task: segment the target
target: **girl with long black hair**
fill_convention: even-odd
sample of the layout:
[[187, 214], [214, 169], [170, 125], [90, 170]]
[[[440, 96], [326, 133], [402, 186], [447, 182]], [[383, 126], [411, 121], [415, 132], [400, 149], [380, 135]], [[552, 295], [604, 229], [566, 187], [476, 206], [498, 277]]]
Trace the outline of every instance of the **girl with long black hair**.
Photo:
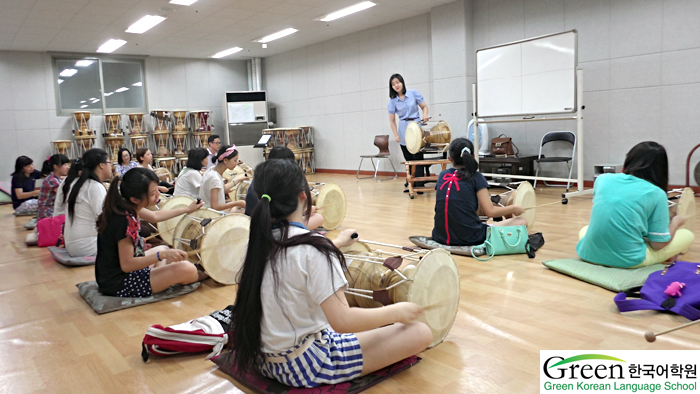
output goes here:
[[26, 156], [19, 156], [16, 160], [14, 172], [11, 175], [11, 196], [13, 207], [17, 213], [26, 214], [32, 212], [36, 212], [38, 205], [36, 198], [41, 191], [35, 187], [35, 180], [42, 178], [42, 172], [35, 169], [32, 159]]
[[[453, 163], [453, 167], [441, 172], [438, 178], [435, 209], [434, 226], [432, 233], [432, 239], [440, 244], [461, 246], [482, 244], [486, 239], [488, 225], [480, 221], [477, 211], [480, 206], [488, 218], [512, 215], [522, 215], [524, 211], [522, 207], [515, 205], [500, 207], [494, 206], [491, 201], [487, 183], [484, 177], [478, 170], [478, 164], [474, 157], [474, 148], [472, 142], [464, 138], [457, 138], [451, 142], [449, 149], [449, 160]], [[527, 225], [526, 220], [518, 216], [498, 222], [494, 222], [491, 226], [504, 226]]]
[[70, 159], [66, 156], [62, 154], [55, 154], [43, 163], [42, 168], [42, 174], [47, 177], [42, 184], [38, 200], [38, 211], [37, 218], [41, 219], [53, 216], [53, 211], [58, 189], [63, 178], [66, 177], [70, 169]]
[[291, 386], [306, 387], [343, 382], [372, 372], [424, 350], [434, 338], [427, 325], [414, 321], [423, 310], [420, 306], [410, 303], [399, 303], [376, 309], [350, 308], [344, 294], [347, 282], [343, 272], [346, 262], [338, 247], [353, 244], [352, 229], [344, 230], [333, 243], [323, 236], [309, 232], [301, 222], [311, 211], [311, 198], [308, 184], [301, 169], [296, 163], [286, 160], [270, 160], [256, 166], [254, 189], [260, 201], [252, 213], [248, 249], [241, 273], [236, 301], [232, 315], [229, 345], [232, 351], [228, 356], [241, 372], [257, 372]]
[[675, 256], [686, 251], [694, 239], [692, 231], [680, 228], [686, 222], [684, 217], [677, 215], [671, 221], [669, 216], [667, 191], [668, 185], [668, 158], [664, 147], [654, 141], [645, 141], [636, 145], [627, 153], [622, 174], [604, 174], [595, 179], [593, 194], [593, 204], [589, 225], [581, 229], [576, 250], [580, 258], [586, 261], [598, 264], [622, 268], [634, 268], [674, 260]]
[[64, 230], [64, 238], [66, 249], [71, 257], [78, 257], [95, 256], [97, 252], [97, 234], [95, 223], [102, 210], [103, 204], [106, 194], [106, 190], [103, 183], [111, 178], [112, 174], [111, 162], [108, 153], [96, 147], [85, 152], [81, 160], [82, 170], [79, 177], [75, 178], [69, 188], [66, 203], [66, 220]]
[[64, 215], [66, 211], [66, 205], [72, 183], [74, 182], [76, 178], [79, 178], [82, 171], [82, 160], [79, 158], [72, 161], [67, 176], [62, 181], [58, 188], [54, 204], [53, 215], [54, 216]]
[[140, 235], [140, 224], [139, 217], [152, 222], [158, 222], [195, 211], [202, 206], [201, 202], [194, 202], [186, 208], [155, 212], [144, 209], [148, 206], [155, 205], [159, 198], [158, 178], [154, 172], [144, 168], [134, 168], [125, 173], [121, 181], [116, 177], [112, 180], [104, 205], [104, 209], [97, 220], [98, 237], [95, 276], [101, 293], [111, 296], [126, 297], [145, 297], [162, 291], [174, 284], [188, 284], [205, 278], [206, 274], [198, 271], [194, 265], [188, 261], [186, 252], [165, 246], [161, 246], [145, 251], [143, 239]]
[[240, 175], [232, 179], [232, 182], [225, 182], [223, 178], [223, 173], [227, 170], [233, 170], [239, 163], [238, 157], [239, 155], [235, 145], [230, 146], [224, 145], [219, 150], [217, 154], [211, 158], [215, 165], [207, 170], [203, 176], [199, 192], [199, 196], [204, 203], [205, 207], [221, 211], [229, 211], [235, 213], [244, 213], [245, 201], [236, 201], [226, 202], [225, 197], [236, 185], [246, 179], [247, 175]]

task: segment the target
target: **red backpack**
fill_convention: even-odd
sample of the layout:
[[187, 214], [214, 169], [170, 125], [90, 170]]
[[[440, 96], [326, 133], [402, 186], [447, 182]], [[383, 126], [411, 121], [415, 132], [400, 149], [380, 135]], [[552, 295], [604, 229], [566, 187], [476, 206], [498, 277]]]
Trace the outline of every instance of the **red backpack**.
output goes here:
[[228, 341], [227, 332], [230, 326], [230, 318], [233, 304], [221, 311], [216, 311], [209, 315], [194, 319], [187, 322], [167, 327], [156, 325], [151, 326], [147, 331], [142, 343], [142, 358], [144, 362], [148, 361], [150, 354], [161, 356], [168, 356], [183, 353], [194, 353], [206, 351], [212, 352], [207, 356], [207, 360], [219, 354]]

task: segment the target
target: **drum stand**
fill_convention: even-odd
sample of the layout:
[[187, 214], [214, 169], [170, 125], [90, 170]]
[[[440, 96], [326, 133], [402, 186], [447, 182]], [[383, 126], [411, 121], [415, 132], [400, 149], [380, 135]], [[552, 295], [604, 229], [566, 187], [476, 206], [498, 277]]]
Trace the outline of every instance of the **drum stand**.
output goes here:
[[437, 182], [439, 174], [421, 177], [414, 177], [415, 170], [415, 166], [422, 165], [432, 165], [436, 164], [441, 165], [443, 171], [445, 171], [450, 161], [449, 159], [427, 159], [425, 160], [415, 160], [402, 162], [406, 167], [406, 181], [408, 184], [410, 198], [414, 200], [414, 195], [416, 191], [435, 191], [434, 187], [415, 187], [413, 182]]

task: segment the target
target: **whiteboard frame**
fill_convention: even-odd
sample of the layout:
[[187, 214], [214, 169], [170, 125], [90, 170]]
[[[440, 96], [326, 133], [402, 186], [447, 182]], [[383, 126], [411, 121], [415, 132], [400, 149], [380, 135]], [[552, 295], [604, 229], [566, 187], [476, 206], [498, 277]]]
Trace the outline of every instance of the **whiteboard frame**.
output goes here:
[[[530, 116], [554, 114], [559, 114], [576, 113], [578, 106], [577, 94], [578, 88], [578, 80], [577, 76], [578, 64], [578, 34], [576, 29], [544, 35], [494, 46], [476, 50], [475, 57], [476, 68], [475, 66], [476, 90], [474, 96], [475, 117], [485, 118], [496, 118], [522, 116]], [[574, 56], [574, 66], [572, 72], [572, 77], [574, 81], [574, 100], [572, 109], [568, 111], [545, 112], [529, 113], [502, 114], [498, 115], [482, 115], [477, 112], [479, 105], [478, 106], [479, 97], [478, 56], [479, 52], [509, 46], [516, 45], [541, 39], [566, 34], [572, 33], [575, 35]]]

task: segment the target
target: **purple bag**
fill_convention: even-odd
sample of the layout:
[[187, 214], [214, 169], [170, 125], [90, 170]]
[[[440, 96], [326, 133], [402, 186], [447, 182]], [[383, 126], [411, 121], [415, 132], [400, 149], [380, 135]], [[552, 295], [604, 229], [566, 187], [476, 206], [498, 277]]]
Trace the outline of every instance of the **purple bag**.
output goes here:
[[[692, 320], [700, 320], [700, 264], [696, 263], [679, 261], [667, 266], [664, 270], [655, 272], [649, 275], [641, 290], [638, 288], [619, 293], [615, 296], [614, 300], [620, 312], [640, 310], [647, 310], [670, 311]], [[635, 298], [628, 300], [628, 295]]]

